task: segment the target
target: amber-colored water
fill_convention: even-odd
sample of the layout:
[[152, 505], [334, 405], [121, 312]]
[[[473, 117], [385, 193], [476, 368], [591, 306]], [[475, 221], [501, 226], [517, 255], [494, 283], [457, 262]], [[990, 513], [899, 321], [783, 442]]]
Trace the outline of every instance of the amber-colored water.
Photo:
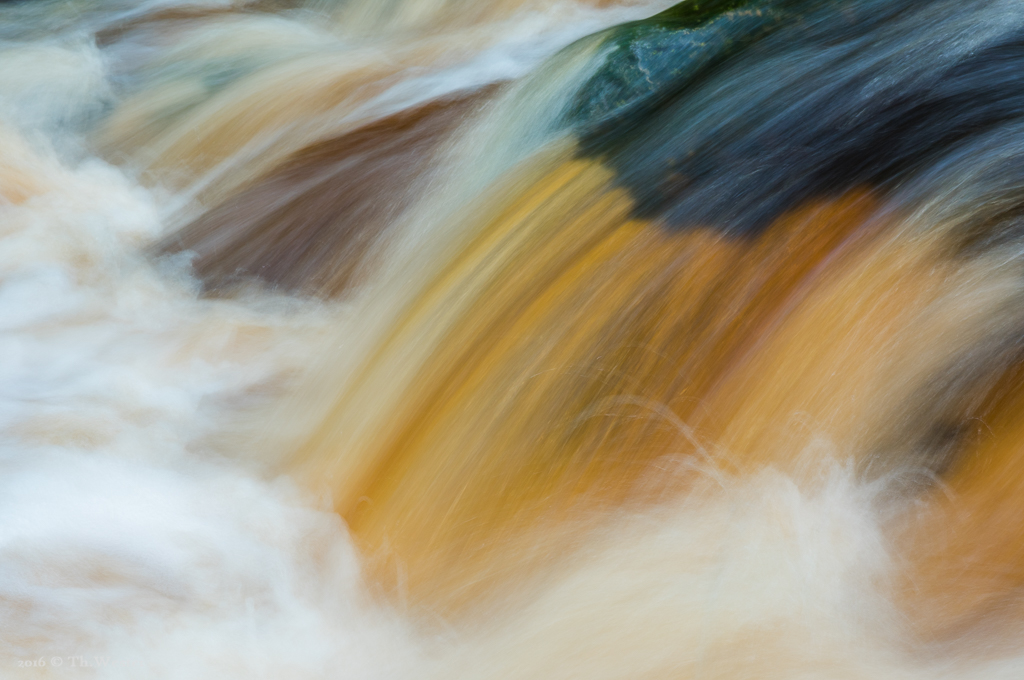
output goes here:
[[0, 662], [12, 677], [579, 678], [1017, 678], [1021, 671], [1024, 475], [1022, 408], [1024, 138], [1020, 2], [766, 0], [754, 2], [359, 0], [195, 4], [27, 1], [0, 5], [0, 417]]

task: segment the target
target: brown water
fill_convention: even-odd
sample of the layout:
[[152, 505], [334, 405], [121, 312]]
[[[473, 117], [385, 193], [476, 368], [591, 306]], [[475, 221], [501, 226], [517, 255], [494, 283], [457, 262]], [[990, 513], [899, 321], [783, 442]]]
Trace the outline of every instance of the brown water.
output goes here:
[[0, 398], [0, 666], [9, 677], [1018, 678], [1024, 556], [1021, 361], [1024, 291], [1019, 223], [1024, 184], [1018, 79], [1024, 4], [828, 2], [703, 3], [636, 25], [670, 3], [414, 0], [165, 4], [21, 2], [0, 7]]

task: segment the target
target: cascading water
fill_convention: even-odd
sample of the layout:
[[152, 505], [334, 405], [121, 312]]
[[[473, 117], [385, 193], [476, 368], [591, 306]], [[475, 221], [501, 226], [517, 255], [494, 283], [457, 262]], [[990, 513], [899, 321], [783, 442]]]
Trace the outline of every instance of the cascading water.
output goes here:
[[16, 678], [1017, 678], [1024, 670], [1024, 427], [1024, 4], [1019, 0], [377, 0], [24, 0], [0, 4], [0, 676]]

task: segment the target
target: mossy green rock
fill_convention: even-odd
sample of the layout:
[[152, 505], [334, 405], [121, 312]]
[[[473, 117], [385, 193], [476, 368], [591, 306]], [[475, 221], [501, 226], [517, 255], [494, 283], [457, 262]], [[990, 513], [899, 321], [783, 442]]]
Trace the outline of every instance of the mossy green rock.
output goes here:
[[696, 2], [684, 2], [648, 19], [617, 26], [607, 32], [606, 42], [613, 45], [602, 66], [579, 91], [567, 114], [567, 122], [574, 125], [584, 125], [623, 115], [636, 105], [667, 89], [675, 90], [781, 24], [785, 16], [784, 3], [761, 0], [712, 0]]

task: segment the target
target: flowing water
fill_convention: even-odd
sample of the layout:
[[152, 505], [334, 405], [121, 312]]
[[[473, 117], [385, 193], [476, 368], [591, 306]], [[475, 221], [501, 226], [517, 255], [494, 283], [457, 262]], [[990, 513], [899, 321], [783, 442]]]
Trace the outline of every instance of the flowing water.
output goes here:
[[1024, 671], [1024, 76], [1024, 2], [1016, 0], [163, 0], [17, 0], [0, 6], [0, 678], [850, 678], [1019, 678]]

